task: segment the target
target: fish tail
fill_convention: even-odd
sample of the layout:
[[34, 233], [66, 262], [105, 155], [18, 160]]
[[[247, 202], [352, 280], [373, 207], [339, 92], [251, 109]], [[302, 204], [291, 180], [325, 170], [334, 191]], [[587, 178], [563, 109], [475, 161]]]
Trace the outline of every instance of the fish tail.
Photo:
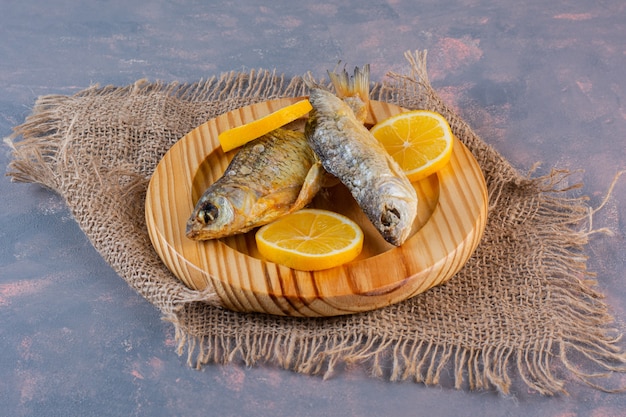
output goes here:
[[358, 96], [366, 104], [369, 100], [369, 89], [370, 69], [369, 64], [365, 64], [362, 69], [356, 66], [352, 78], [345, 69], [339, 72], [335, 68], [335, 72], [328, 71], [329, 77], [336, 91], [337, 96], [342, 99], [344, 98]]

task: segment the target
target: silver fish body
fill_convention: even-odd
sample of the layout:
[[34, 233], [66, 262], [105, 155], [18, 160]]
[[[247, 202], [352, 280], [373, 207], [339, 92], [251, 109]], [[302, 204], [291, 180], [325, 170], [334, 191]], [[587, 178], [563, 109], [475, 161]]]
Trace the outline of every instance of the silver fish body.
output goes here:
[[186, 234], [190, 239], [199, 240], [213, 239], [246, 232], [258, 226], [269, 223], [279, 217], [301, 208], [310, 202], [321, 187], [324, 171], [302, 133], [283, 129], [278, 129], [243, 146], [233, 158], [223, 175], [204, 192], [197, 203], [187, 223]]
[[305, 135], [311, 147], [318, 156], [325, 170], [337, 177], [349, 190], [361, 208], [386, 241], [399, 247], [408, 237], [417, 213], [417, 195], [411, 183], [399, 166], [363, 124], [364, 116], [357, 118], [352, 108], [356, 108], [358, 114], [366, 114], [361, 107], [366, 105], [366, 101], [360, 100], [358, 96], [350, 96], [348, 100], [343, 100], [325, 89], [315, 87], [311, 89], [309, 99], [313, 108], [305, 127]]

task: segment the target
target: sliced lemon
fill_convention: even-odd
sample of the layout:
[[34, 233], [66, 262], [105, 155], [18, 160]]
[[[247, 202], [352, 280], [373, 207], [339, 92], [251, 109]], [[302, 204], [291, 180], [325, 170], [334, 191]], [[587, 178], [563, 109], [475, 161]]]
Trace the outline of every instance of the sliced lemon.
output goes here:
[[436, 172], [445, 166], [449, 161], [452, 153], [454, 138], [449, 125], [445, 118], [439, 114], [431, 111], [417, 110], [395, 115], [377, 124], [371, 128], [371, 133], [380, 141], [391, 156], [395, 159], [411, 181], [418, 181]]
[[226, 130], [218, 135], [218, 139], [224, 152], [228, 151], [243, 145], [248, 142], [262, 136], [303, 116], [313, 109], [308, 99], [304, 99], [280, 109], [265, 116], [243, 125]]
[[258, 251], [269, 261], [299, 270], [313, 271], [331, 268], [349, 262], [358, 256], [362, 249], [363, 243], [363, 232], [355, 222], [344, 216], [331, 211], [316, 209], [303, 209], [282, 217], [275, 221], [260, 228], [255, 235]]

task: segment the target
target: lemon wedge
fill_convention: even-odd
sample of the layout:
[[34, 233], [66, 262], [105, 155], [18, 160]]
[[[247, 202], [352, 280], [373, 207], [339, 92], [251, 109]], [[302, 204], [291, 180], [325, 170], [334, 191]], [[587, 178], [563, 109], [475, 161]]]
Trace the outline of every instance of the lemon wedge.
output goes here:
[[308, 99], [303, 99], [260, 118], [248, 123], [226, 130], [217, 136], [224, 153], [243, 145], [248, 142], [264, 135], [305, 115], [313, 109]]

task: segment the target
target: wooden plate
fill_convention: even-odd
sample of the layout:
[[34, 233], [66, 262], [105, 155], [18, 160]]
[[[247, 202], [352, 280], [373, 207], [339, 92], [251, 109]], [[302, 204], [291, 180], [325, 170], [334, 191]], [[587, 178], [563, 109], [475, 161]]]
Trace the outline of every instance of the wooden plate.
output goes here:
[[[342, 184], [322, 191], [313, 201], [312, 206], [331, 209], [347, 215], [360, 224], [365, 233], [363, 253], [354, 261], [325, 271], [302, 272], [263, 260], [257, 250], [253, 233], [199, 243], [185, 237], [186, 222], [196, 202], [207, 186], [222, 175], [233, 153], [223, 154], [217, 138], [219, 132], [263, 116], [298, 100], [285, 98], [252, 105], [224, 114], [201, 125], [186, 135], [172, 147], [158, 164], [148, 187], [146, 201], [146, 220], [151, 240], [157, 252], [171, 271], [191, 289], [201, 290], [210, 285], [215, 289], [225, 307], [240, 312], [261, 312], [279, 315], [300, 316], [333, 316], [372, 310], [407, 299], [449, 279], [463, 266], [476, 248], [485, 228], [487, 213], [487, 190], [479, 165], [465, 146], [456, 139], [451, 161], [443, 170], [414, 184], [419, 198], [418, 213], [411, 236], [401, 247], [391, 246], [380, 237]], [[371, 102], [371, 123], [406, 110], [397, 106], [381, 102]]]

